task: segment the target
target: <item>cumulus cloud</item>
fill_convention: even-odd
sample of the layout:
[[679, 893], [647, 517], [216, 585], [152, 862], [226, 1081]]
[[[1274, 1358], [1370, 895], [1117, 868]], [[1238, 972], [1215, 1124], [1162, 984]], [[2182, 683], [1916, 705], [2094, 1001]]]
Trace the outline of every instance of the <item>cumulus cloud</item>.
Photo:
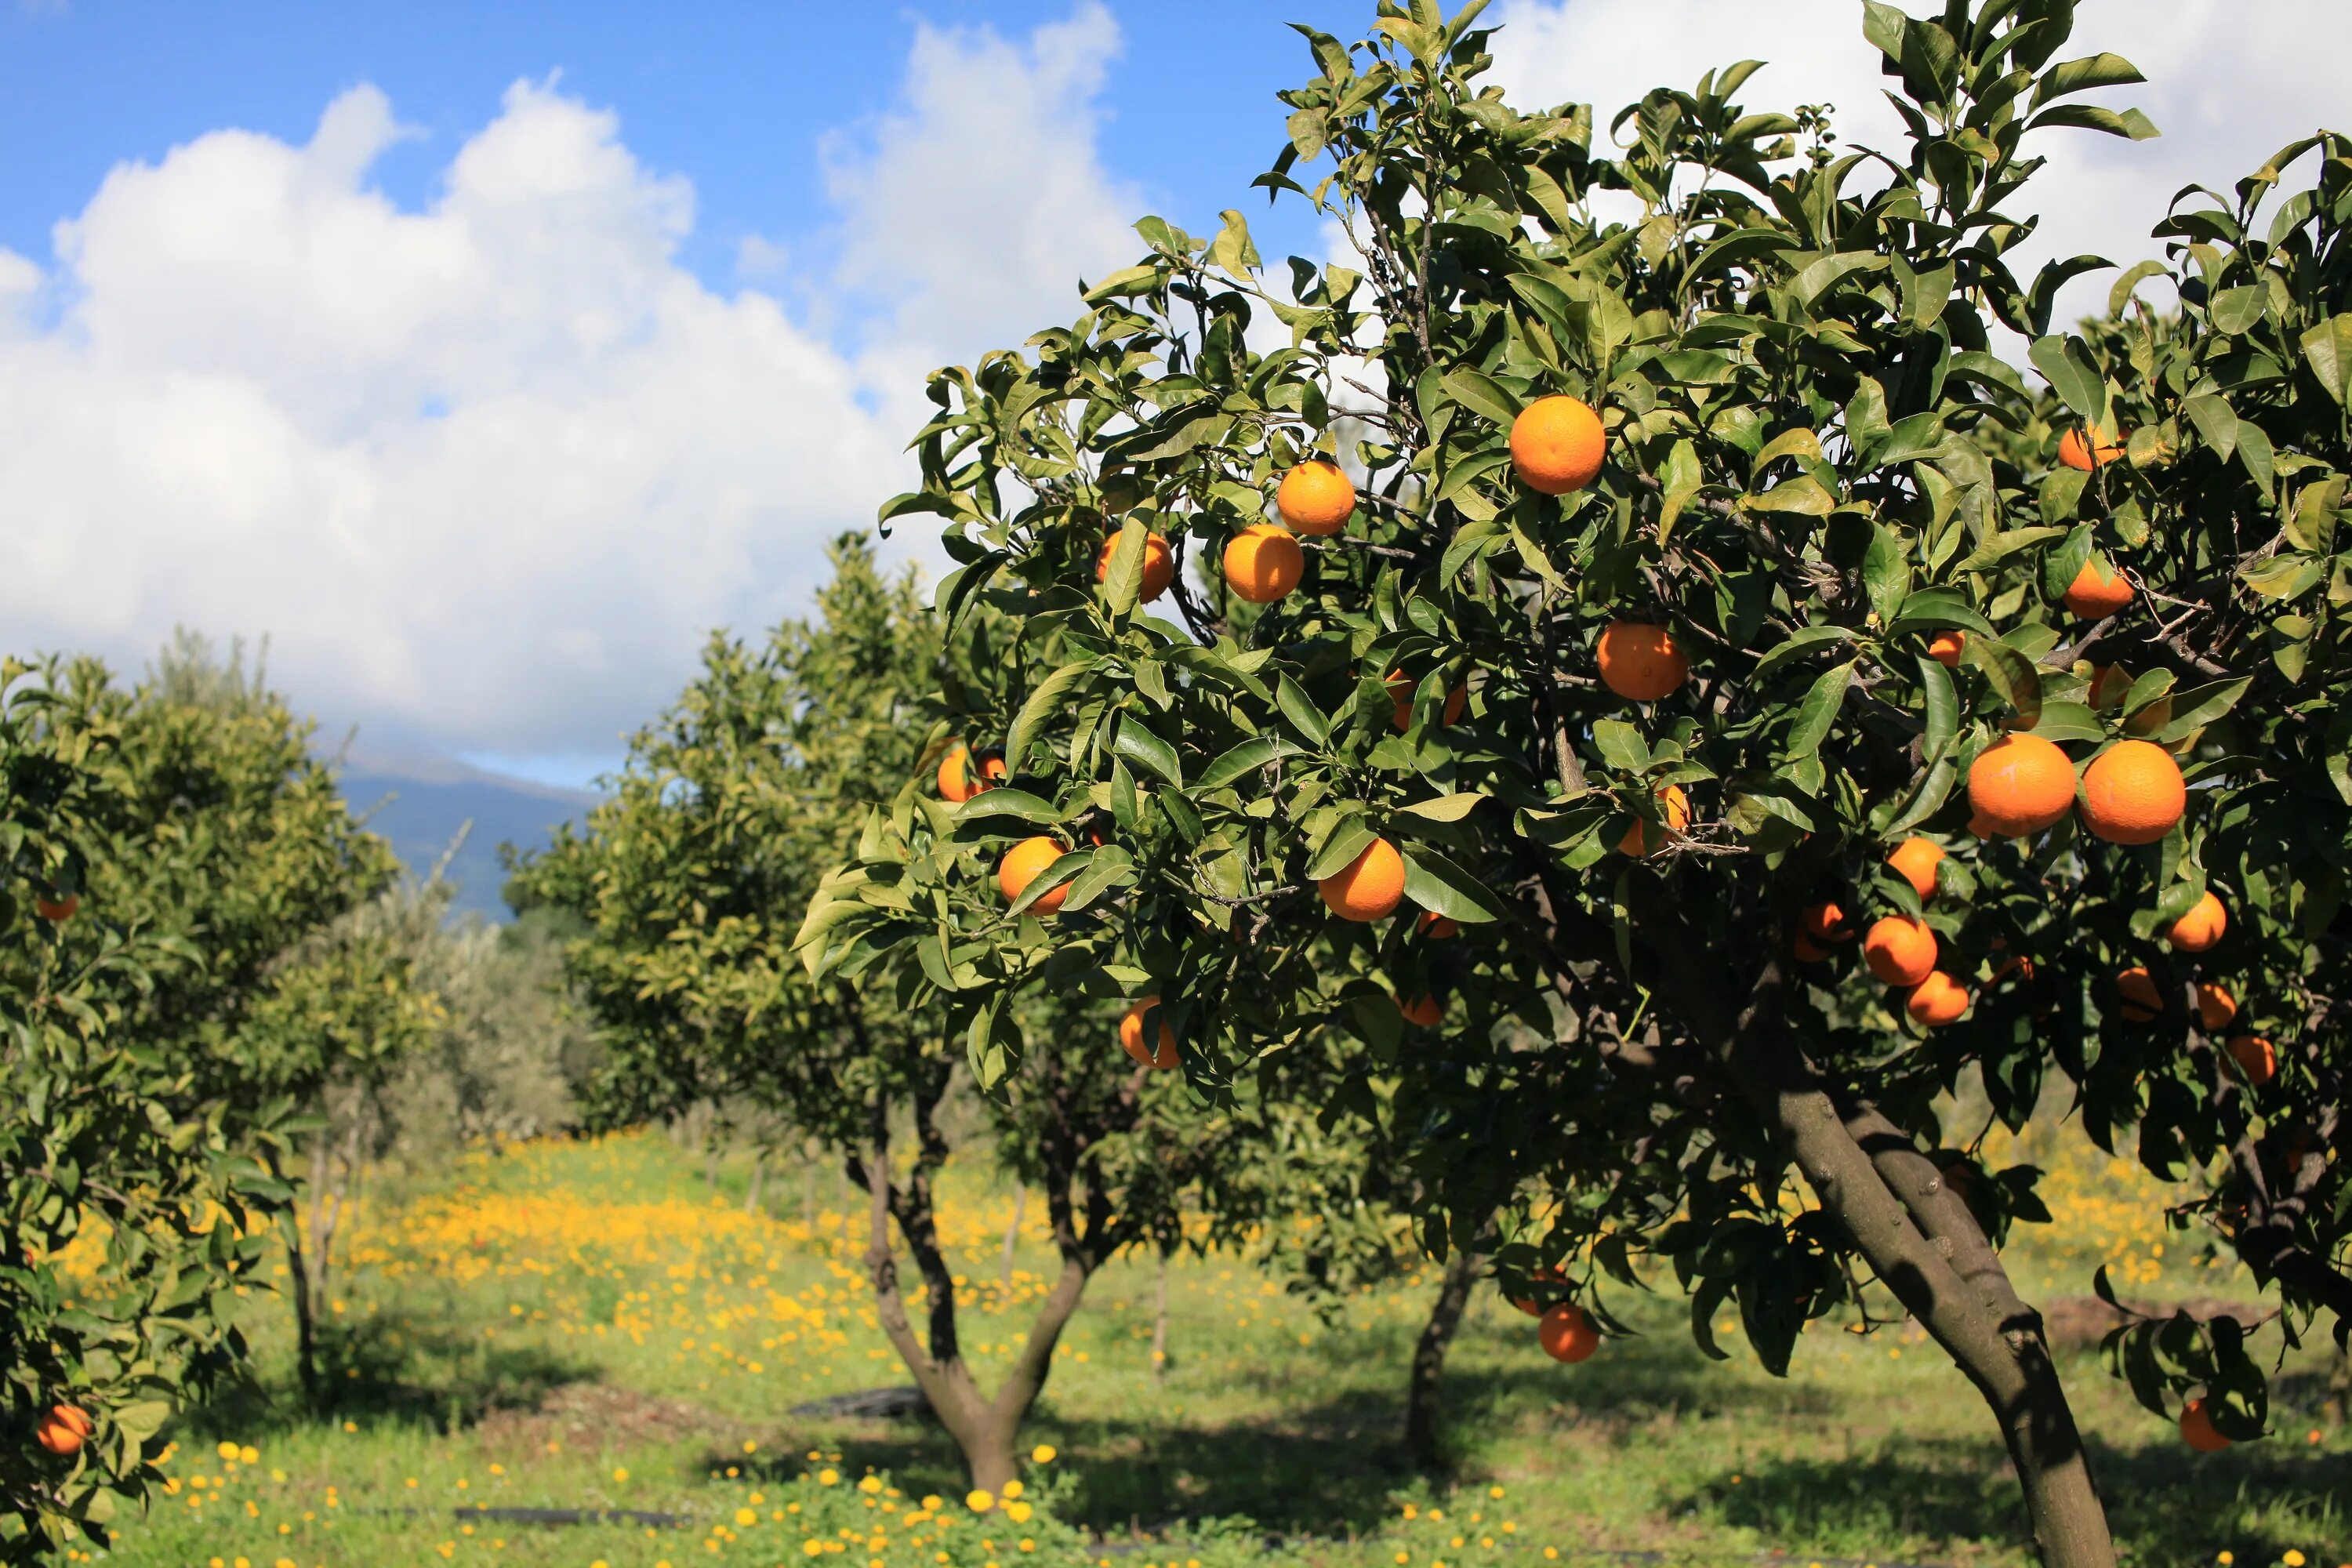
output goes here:
[[[2162, 250], [2147, 235], [2178, 189], [2193, 182], [2223, 190], [2288, 142], [2320, 126], [2352, 128], [2352, 87], [2337, 66], [2352, 45], [2352, 8], [2336, 0], [2169, 0], [2163, 5], [2083, 6], [2065, 58], [2110, 49], [2134, 61], [2148, 82], [2084, 96], [2084, 101], [2142, 108], [2165, 134], [2139, 143], [2079, 131], [2038, 132], [2028, 149], [2055, 155], [2016, 205], [2044, 218], [2021, 256], [2027, 269], [2054, 257], [2101, 254], [2125, 266]], [[1903, 129], [1884, 97], [1877, 52], [1862, 39], [1855, 0], [1786, 0], [1762, 6], [1747, 0], [1507, 0], [1496, 9], [1497, 76], [1518, 103], [1592, 102], [1601, 121], [1654, 85], [1692, 89], [1704, 69], [1746, 58], [1769, 62], [1741, 91], [1750, 110], [1832, 102], [1843, 142], [1895, 149]], [[2076, 280], [2061, 298], [2061, 321], [2102, 309], [2111, 272]]]
[[[617, 116], [565, 94], [555, 79], [513, 85], [494, 119], [454, 153], [428, 205], [404, 211], [371, 181], [377, 158], [406, 133], [382, 92], [360, 86], [329, 104], [307, 144], [224, 130], [111, 173], [80, 214], [58, 225], [50, 266], [0, 249], [0, 607], [13, 647], [88, 647], [135, 668], [178, 623], [272, 637], [273, 668], [304, 704], [394, 740], [480, 752], [601, 752], [677, 690], [709, 627], [751, 629], [802, 604], [822, 573], [821, 544], [908, 482], [904, 392], [874, 378], [977, 351], [1001, 320], [1066, 302], [1131, 204], [1094, 159], [1089, 101], [1118, 39], [1092, 4], [1015, 46], [982, 30], [919, 36], [901, 110], [827, 156], [845, 209], [834, 242], [845, 274], [888, 283], [895, 304], [860, 348], [817, 329], [823, 307], [782, 303], [793, 285], [717, 293], [677, 263], [695, 216], [691, 184], [646, 168], [626, 145]], [[970, 63], [1015, 140], [1053, 154], [1044, 189], [1003, 138], [977, 138], [944, 97]], [[769, 247], [751, 260], [789, 273], [797, 249]], [[922, 211], [951, 215], [955, 231], [918, 232]], [[901, 243], [925, 257], [886, 266]]]

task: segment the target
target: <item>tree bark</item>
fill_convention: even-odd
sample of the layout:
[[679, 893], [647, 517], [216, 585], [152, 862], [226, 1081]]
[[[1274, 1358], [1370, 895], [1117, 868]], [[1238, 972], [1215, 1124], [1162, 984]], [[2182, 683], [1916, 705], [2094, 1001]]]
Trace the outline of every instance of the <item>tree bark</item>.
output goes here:
[[1154, 1324], [1151, 1343], [1151, 1372], [1155, 1383], [1164, 1384], [1168, 1368], [1169, 1314], [1168, 1277], [1170, 1255], [1167, 1248], [1163, 1247], [1157, 1252], [1154, 1288]]
[[1996, 1417], [2020, 1481], [2037, 1549], [2046, 1568], [2115, 1568], [2115, 1551], [2103, 1508], [2038, 1315], [2021, 1301], [1971, 1215], [1910, 1137], [1867, 1106], [1842, 1114], [1821, 1076], [1787, 1032], [1780, 1009], [1782, 981], [1777, 962], [1767, 962], [1736, 1017], [1720, 998], [1720, 975], [1707, 971], [1696, 934], [1682, 929], [1660, 951], [1673, 982], [1673, 1004], [1724, 1074], [1774, 1131], [1828, 1213], [1838, 1221], [1884, 1282], [1976, 1386]]
[[759, 1213], [762, 1179], [765, 1172], [767, 1151], [764, 1147], [756, 1148], [742, 1211], [748, 1215]]
[[1475, 1284], [1486, 1270], [1486, 1254], [1457, 1247], [1449, 1256], [1431, 1312], [1416, 1343], [1409, 1376], [1404, 1439], [1410, 1463], [1424, 1473], [1434, 1473], [1442, 1466], [1442, 1380], [1446, 1354], [1466, 1309]]
[[[287, 1250], [291, 1299], [296, 1321], [298, 1381], [307, 1405], [316, 1408], [319, 1396], [315, 1345], [315, 1324], [309, 1268], [302, 1244], [302, 1217], [291, 1205], [278, 1215], [279, 1229]], [[274, 1150], [264, 1149], [262, 1157], [272, 1177], [283, 1182], [285, 1175]]]

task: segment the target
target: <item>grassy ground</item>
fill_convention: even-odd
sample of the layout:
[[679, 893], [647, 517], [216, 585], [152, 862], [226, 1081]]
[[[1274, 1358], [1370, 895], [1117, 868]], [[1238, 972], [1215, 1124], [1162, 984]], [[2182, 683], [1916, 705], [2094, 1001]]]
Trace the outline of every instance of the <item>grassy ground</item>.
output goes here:
[[[698, 1163], [656, 1136], [477, 1154], [371, 1208], [331, 1291], [334, 1408], [305, 1416], [290, 1390], [281, 1302], [259, 1293], [251, 1301], [266, 1382], [247, 1397], [190, 1415], [177, 1434], [173, 1494], [101, 1556], [123, 1565], [665, 1564], [838, 1561], [868, 1568], [1051, 1562], [1169, 1568], [1277, 1563], [1447, 1568], [1641, 1552], [1700, 1563], [1784, 1551], [1797, 1563], [2022, 1564], [2016, 1498], [1983, 1409], [1931, 1343], [1901, 1330], [1810, 1334], [1788, 1380], [1770, 1379], [1742, 1352], [1717, 1366], [1694, 1350], [1675, 1298], [1612, 1301], [1643, 1332], [1574, 1369], [1544, 1359], [1526, 1320], [1483, 1290], [1448, 1367], [1449, 1475], [1417, 1478], [1396, 1453], [1404, 1365], [1432, 1286], [1365, 1297], [1333, 1328], [1228, 1258], [1180, 1263], [1171, 1274], [1171, 1365], [1152, 1377], [1150, 1268], [1122, 1263], [1098, 1279], [1067, 1336], [1029, 1441], [1048, 1446], [1021, 1496], [972, 1512], [950, 1446], [918, 1424], [793, 1418], [788, 1406], [825, 1394], [908, 1381], [873, 1326], [856, 1258], [863, 1244], [831, 1173], [771, 1184], [767, 1214], [744, 1213], [740, 1169], [706, 1188]], [[2323, 1421], [2324, 1363], [2306, 1353], [2278, 1376], [2273, 1440], [2196, 1457], [2084, 1356], [2069, 1379], [2129, 1563], [2330, 1568], [2352, 1557], [2352, 1437]], [[2139, 1294], [2232, 1295], [2230, 1282], [2163, 1254], [2127, 1172], [2093, 1169], [2053, 1186], [2066, 1243], [2018, 1255], [2028, 1290], [2080, 1293], [2096, 1260]], [[1003, 1363], [1050, 1261], [1034, 1220], [1006, 1289], [998, 1279], [1011, 1196], [952, 1183], [944, 1218], [982, 1368]], [[554, 1529], [466, 1510], [611, 1508], [677, 1517]]]

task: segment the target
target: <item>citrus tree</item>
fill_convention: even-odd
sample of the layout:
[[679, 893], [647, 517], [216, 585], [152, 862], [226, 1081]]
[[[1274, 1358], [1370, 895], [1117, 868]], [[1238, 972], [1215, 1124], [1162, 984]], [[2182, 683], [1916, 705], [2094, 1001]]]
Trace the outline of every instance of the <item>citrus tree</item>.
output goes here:
[[230, 1289], [262, 1259], [263, 1241], [249, 1229], [264, 1186], [250, 1161], [239, 1161], [222, 1105], [194, 1095], [191, 1068], [135, 1026], [140, 1006], [201, 964], [186, 942], [121, 917], [92, 899], [111, 831], [136, 792], [123, 752], [120, 715], [56, 664], [0, 663], [0, 1563], [44, 1562], [74, 1542], [105, 1543], [111, 1522], [161, 1483], [159, 1430], [180, 1401], [200, 1397], [242, 1352]]
[[[1317, 75], [1289, 94], [1288, 142], [1261, 185], [1307, 201], [1344, 237], [1343, 259], [1269, 279], [1238, 211], [1206, 240], [1146, 218], [1144, 258], [1087, 289], [1078, 320], [933, 379], [919, 488], [883, 511], [946, 519], [941, 614], [1004, 622], [1002, 786], [937, 822], [945, 850], [869, 842], [812, 916], [845, 967], [886, 948], [940, 950], [983, 1083], [1045, 1050], [1005, 1026], [1002, 995], [1090, 973], [1160, 999], [1187, 1079], [1211, 1101], [1323, 1029], [1353, 1035], [1357, 1112], [1388, 1079], [1436, 1237], [1463, 1246], [1499, 1211], [1504, 1288], [1541, 1306], [1544, 1348], [1573, 1363], [1612, 1331], [1603, 1285], [1672, 1266], [1704, 1349], [1727, 1302], [1766, 1367], [1782, 1372], [1805, 1325], [1889, 1291], [1986, 1398], [2046, 1563], [2107, 1565], [2113, 1544], [2046, 1336], [1999, 1258], [2012, 1224], [2043, 1217], [2031, 1168], [1990, 1171], [1939, 1110], [1966, 1079], [2019, 1124], [2055, 1073], [2080, 1087], [2085, 1131], [2163, 1167], [2245, 1144], [2263, 1191], [2225, 1190], [2221, 1230], [2286, 1296], [2290, 1332], [2342, 1289], [2339, 1095], [2324, 1057], [2347, 828], [2331, 593], [2346, 368], [2339, 164], [2255, 235], [2243, 216], [2176, 216], [2189, 321], [2159, 349], [2120, 338], [2111, 363], [2050, 326], [2057, 289], [2097, 258], [2016, 271], [2034, 170], [2075, 131], [2150, 136], [2146, 118], [2075, 99], [2139, 76], [2113, 54], [2068, 58], [2065, 0], [1862, 8], [1908, 135], [1889, 150], [1839, 152], [1814, 116], [1742, 110], [1745, 61], [1613, 115], [1605, 149], [1586, 108], [1521, 112], [1477, 79], [1488, 62], [1475, 15], [1386, 0], [1363, 44], [1307, 31]], [[2263, 1431], [2262, 1378], [2231, 1330], [2159, 1325], [2119, 1345], [2144, 1392], [2203, 1444]], [[2207, 952], [2233, 963], [2279, 1065], [2250, 1071], [2213, 1044], [2235, 1027], [2190, 1005]]]
[[[785, 625], [763, 649], [714, 637], [698, 676], [671, 711], [635, 736], [611, 799], [543, 853], [519, 862], [513, 889], [526, 904], [575, 911], [586, 930], [567, 946], [567, 968], [603, 1037], [605, 1058], [591, 1093], [593, 1120], [610, 1125], [675, 1115], [701, 1101], [745, 1107], [796, 1142], [814, 1138], [871, 1201], [867, 1268], [877, 1321], [965, 1458], [974, 1487], [993, 1501], [1018, 1474], [1015, 1437], [1049, 1373], [1057, 1340], [1094, 1273], [1126, 1247], [1153, 1243], [1175, 1224], [1196, 1163], [1217, 1147], [1215, 1111], [1200, 1110], [1179, 1084], [1121, 1052], [1028, 1063], [1014, 1091], [992, 1105], [987, 1131], [1000, 1159], [1045, 1194], [1060, 1265], [1000, 1386], [984, 1390], [961, 1350], [955, 1275], [938, 1230], [936, 1178], [952, 1151], [941, 1110], [964, 1058], [932, 981], [910, 950], [904, 969], [856, 963], [814, 982], [793, 952], [799, 926], [824, 874], [856, 848], [901, 842], [918, 788], [967, 760], [947, 742], [940, 684], [982, 679], [994, 657], [982, 627], [947, 647], [911, 577], [886, 580], [862, 542], [841, 541], [814, 621]], [[1034, 987], [1011, 1004], [1037, 1027], [1111, 1041], [1121, 1029], [1118, 1002]], [[898, 1246], [912, 1257], [921, 1292], [901, 1287]], [[1139, 1019], [1128, 1031], [1146, 1058]]]

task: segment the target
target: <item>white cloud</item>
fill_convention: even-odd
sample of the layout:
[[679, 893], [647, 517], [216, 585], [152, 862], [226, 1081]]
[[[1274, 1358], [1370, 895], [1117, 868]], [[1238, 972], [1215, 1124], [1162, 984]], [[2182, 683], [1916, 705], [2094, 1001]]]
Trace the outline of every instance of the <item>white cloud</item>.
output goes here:
[[[2089, 95], [2082, 100], [2142, 108], [2165, 134], [2137, 144], [2083, 131], [2040, 131], [2027, 144], [2053, 160], [2011, 205], [2044, 216], [2019, 262], [2024, 271], [2053, 257], [2099, 253], [2123, 265], [2161, 253], [2148, 234], [2176, 191], [2192, 182], [2224, 190], [2286, 143], [2319, 126], [2352, 127], [2352, 82], [2339, 67], [2352, 43], [2352, 7], [2337, 0], [2167, 0], [2163, 3], [2084, 6], [2063, 58], [2110, 49], [2134, 61], [2147, 83]], [[1902, 127], [1884, 98], [1878, 52], [1861, 38], [1861, 7], [1852, 0], [1786, 0], [1762, 6], [1747, 0], [1507, 0], [1496, 12], [1497, 76], [1516, 103], [1592, 102], [1601, 121], [1656, 84], [1690, 89], [1705, 68], [1750, 58], [1770, 62], [1740, 92], [1750, 110], [1833, 102], [1841, 140], [1895, 150]], [[2076, 280], [2062, 297], [2060, 321], [2102, 309], [2112, 272]]]
[[[695, 218], [691, 184], [646, 169], [624, 142], [618, 120], [543, 82], [515, 84], [494, 119], [454, 153], [428, 205], [404, 212], [370, 183], [375, 160], [404, 133], [383, 94], [361, 86], [332, 101], [306, 146], [226, 130], [112, 172], [81, 213], [58, 226], [50, 268], [0, 249], [0, 605], [11, 647], [88, 647], [136, 668], [176, 623], [272, 637], [272, 668], [300, 702], [387, 739], [480, 752], [599, 752], [675, 694], [709, 626], [751, 630], [805, 601], [833, 533], [870, 524], [877, 503], [909, 481], [908, 404], [920, 386], [880, 384], [1071, 312], [1070, 282], [1097, 262], [1131, 203], [1095, 161], [1090, 101], [1118, 34], [1091, 4], [1016, 47], [984, 32], [922, 33], [909, 65], [906, 103], [864, 146], [833, 149], [829, 178], [844, 196], [841, 265], [896, 301], [862, 356], [812, 327], [826, 311], [779, 302], [798, 249], [746, 252], [780, 289], [714, 293], [677, 261]], [[985, 107], [1003, 134], [974, 136], [967, 114]]]

